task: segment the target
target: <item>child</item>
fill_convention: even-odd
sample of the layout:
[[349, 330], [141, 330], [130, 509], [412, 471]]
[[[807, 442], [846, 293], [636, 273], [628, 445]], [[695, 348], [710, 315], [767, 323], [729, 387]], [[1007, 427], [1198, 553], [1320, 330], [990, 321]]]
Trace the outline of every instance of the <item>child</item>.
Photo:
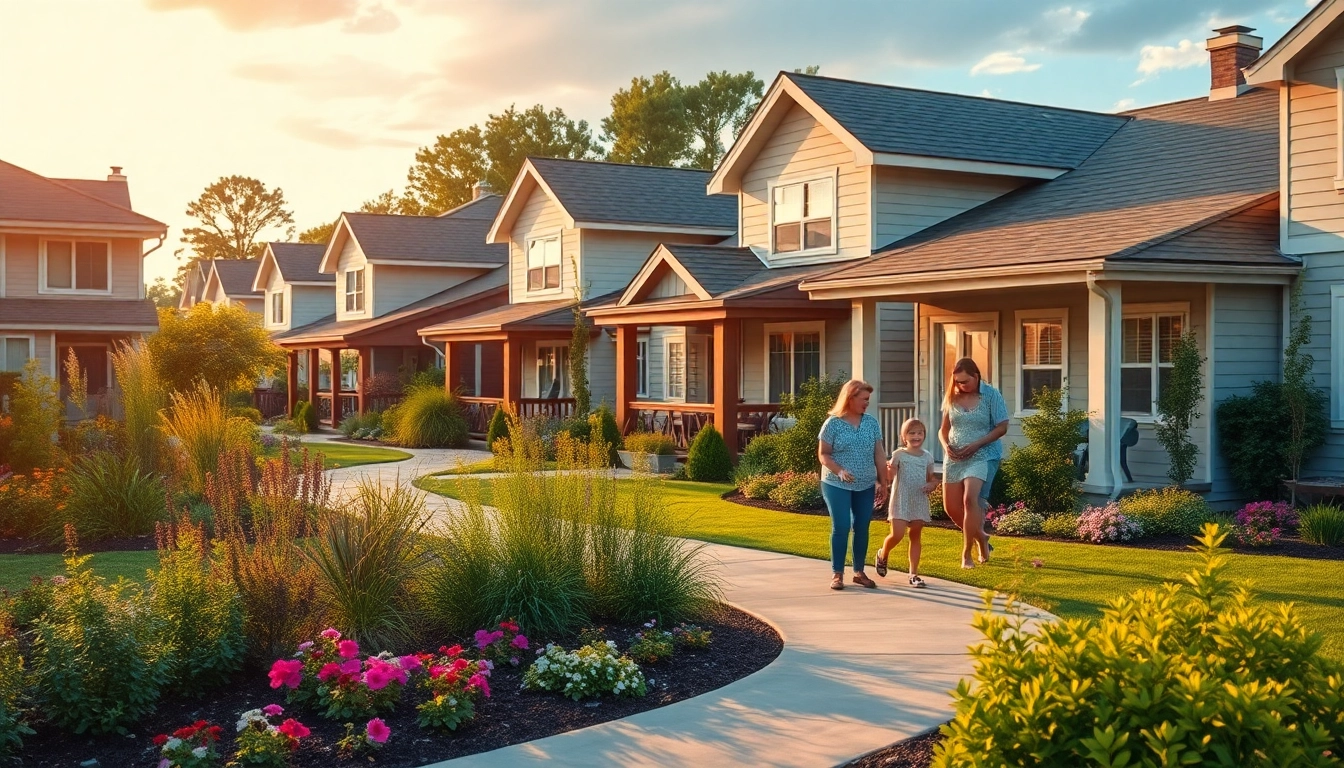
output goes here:
[[912, 587], [923, 588], [926, 584], [918, 574], [922, 543], [921, 538], [924, 524], [931, 521], [928, 494], [937, 487], [933, 472], [933, 455], [922, 448], [926, 435], [926, 427], [920, 420], [912, 418], [904, 422], [900, 431], [901, 447], [893, 453], [888, 462], [892, 479], [888, 516], [892, 531], [885, 539], [875, 561], [877, 574], [885, 578], [887, 571], [887, 559], [890, 552], [902, 539], [908, 526], [910, 539], [909, 550], [909, 582]]

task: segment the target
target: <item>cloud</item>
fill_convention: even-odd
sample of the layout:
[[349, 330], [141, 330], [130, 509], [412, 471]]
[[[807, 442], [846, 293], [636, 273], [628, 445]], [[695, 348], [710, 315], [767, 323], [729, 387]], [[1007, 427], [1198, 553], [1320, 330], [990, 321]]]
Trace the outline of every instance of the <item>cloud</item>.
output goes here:
[[373, 147], [412, 148], [418, 145], [414, 142], [392, 138], [366, 135], [342, 128], [327, 125], [315, 119], [296, 115], [281, 119], [277, 124], [282, 131], [302, 140], [333, 148], [346, 150]]
[[969, 69], [972, 76], [983, 74], [996, 75], [1003, 75], [1034, 71], [1040, 68], [1040, 63], [1028, 63], [1024, 57], [1007, 51], [999, 51], [987, 55]]
[[244, 79], [267, 84], [289, 86], [297, 95], [315, 100], [373, 98], [382, 101], [399, 100], [413, 91], [425, 75], [421, 72], [400, 70], [376, 61], [348, 54], [341, 54], [325, 61], [296, 63], [273, 61], [243, 63], [234, 67], [233, 74]]
[[1112, 106], [1111, 111], [1114, 112], [1121, 112], [1133, 108], [1136, 104], [1136, 100], [1133, 98], [1124, 98], [1115, 102]]
[[343, 31], [356, 34], [384, 34], [397, 30], [401, 25], [400, 18], [390, 10], [380, 4], [363, 10], [355, 17], [347, 21], [343, 26]]
[[1173, 69], [1182, 69], [1204, 64], [1209, 59], [1203, 44], [1184, 39], [1175, 46], [1163, 45], [1146, 45], [1141, 48], [1137, 70], [1142, 76], [1136, 83], [1141, 83], [1151, 79], [1163, 71]]
[[154, 11], [173, 11], [191, 9], [203, 9], [212, 13], [225, 27], [237, 31], [246, 31], [274, 27], [298, 27], [323, 23], [336, 19], [347, 18], [355, 14], [358, 8], [358, 0], [145, 0], [146, 7]]

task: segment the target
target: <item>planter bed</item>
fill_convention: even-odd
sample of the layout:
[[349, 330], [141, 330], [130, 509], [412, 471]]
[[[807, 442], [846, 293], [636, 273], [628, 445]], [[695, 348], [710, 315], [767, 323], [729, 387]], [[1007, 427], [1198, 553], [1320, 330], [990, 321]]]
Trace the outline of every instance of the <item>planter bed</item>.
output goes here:
[[[722, 499], [739, 505], [788, 513], [828, 517], [829, 513], [826, 507], [822, 506], [814, 509], [794, 509], [786, 507], [768, 499], [753, 499], [744, 495], [738, 490], [734, 489], [721, 495]], [[874, 510], [872, 519], [876, 521], [887, 521], [885, 506]]]
[[937, 729], [896, 743], [851, 762], [845, 768], [927, 768], [931, 763], [934, 747], [944, 739]]
[[[80, 553], [89, 554], [103, 552], [126, 551], [156, 551], [156, 541], [153, 535], [146, 536], [110, 538], [100, 540], [80, 541]], [[29, 538], [0, 539], [0, 554], [64, 554], [66, 547], [63, 539]]]
[[[554, 693], [520, 691], [524, 667], [498, 666], [490, 680], [493, 696], [480, 704], [475, 718], [449, 734], [419, 728], [414, 705], [426, 695], [415, 687], [407, 690], [395, 712], [382, 715], [393, 735], [374, 758], [339, 758], [334, 745], [344, 733], [344, 723], [328, 720], [300, 706], [286, 707], [285, 717], [294, 716], [313, 732], [303, 740], [291, 763], [296, 768], [373, 764], [390, 768], [406, 768], [487, 751], [633, 715], [706, 693], [762, 669], [777, 657], [784, 645], [778, 634], [765, 623], [741, 611], [727, 607], [698, 625], [713, 631], [711, 648], [701, 651], [681, 650], [669, 661], [642, 668], [648, 681], [648, 694], [641, 698], [604, 698], [575, 702]], [[150, 739], [201, 719], [224, 727], [220, 753], [232, 755], [235, 722], [241, 712], [273, 703], [284, 705], [284, 692], [271, 689], [264, 669], [240, 672], [233, 685], [208, 693], [203, 700], [162, 699], [156, 712], [129, 736], [78, 737], [40, 723], [34, 725], [37, 734], [26, 739], [21, 755], [23, 765], [50, 768], [74, 766], [95, 758], [101, 766], [155, 765], [159, 754]], [[625, 650], [639, 627], [607, 627], [604, 634]], [[576, 637], [558, 639], [566, 649], [577, 647]]]

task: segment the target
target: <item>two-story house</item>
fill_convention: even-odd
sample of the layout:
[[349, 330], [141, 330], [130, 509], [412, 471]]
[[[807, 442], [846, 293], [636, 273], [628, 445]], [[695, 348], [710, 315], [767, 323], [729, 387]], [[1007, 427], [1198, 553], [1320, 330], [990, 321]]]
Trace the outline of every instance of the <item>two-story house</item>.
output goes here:
[[[276, 334], [275, 341], [288, 352], [288, 404], [291, 411], [299, 390], [300, 355], [308, 356], [304, 369], [307, 389], [316, 403], [321, 421], [334, 425], [347, 415], [382, 409], [396, 399], [396, 394], [376, 401], [363, 385], [375, 374], [407, 375], [439, 364], [440, 351], [419, 337], [417, 329], [506, 303], [508, 247], [486, 243], [486, 236], [501, 198], [478, 188], [477, 198], [440, 216], [408, 216], [362, 213], [342, 213], [316, 270], [335, 279], [325, 290], [334, 293], [335, 313]], [[261, 285], [260, 271], [253, 278]]]
[[[262, 326], [274, 336], [333, 315], [335, 308], [334, 288], [336, 275], [319, 272], [319, 267], [326, 248], [325, 244], [273, 242], [267, 243], [257, 264], [252, 289], [261, 294]], [[257, 390], [256, 404], [265, 417], [280, 415], [289, 401], [288, 393], [276, 391], [273, 382], [264, 390]], [[299, 355], [297, 378], [300, 383], [299, 399], [307, 399], [307, 355]]]
[[[524, 162], [489, 230], [489, 242], [507, 248], [509, 263], [509, 304], [488, 311], [421, 328], [420, 334], [452, 350], [468, 344], [489, 354], [475, 370], [484, 374], [499, 370], [500, 391], [473, 390], [472, 382], [450, 368], [449, 385], [466, 390], [473, 428], [479, 430], [502, 399], [514, 403], [522, 414], [544, 412], [563, 417], [572, 411], [568, 360], [576, 300], [586, 309], [615, 300], [659, 242], [708, 247], [734, 235], [737, 226], [733, 197], [705, 194], [708, 171], [533, 157]], [[594, 326], [588, 348], [589, 378], [593, 404], [616, 399], [616, 350], [611, 335]], [[654, 328], [639, 329], [641, 349], [648, 356]]]
[[[105, 180], [48, 178], [0, 160], [0, 372], [19, 373], [31, 358], [39, 359], [42, 370], [65, 383], [64, 361], [72, 350], [82, 366], [90, 398], [89, 413], [114, 411], [112, 353], [117, 343], [136, 339], [158, 328], [156, 308], [145, 295], [143, 257], [162, 245], [167, 226], [132, 210], [126, 177], [117, 166]], [[70, 409], [66, 414], [74, 419], [82, 415]], [[159, 241], [146, 251], [146, 240]]]

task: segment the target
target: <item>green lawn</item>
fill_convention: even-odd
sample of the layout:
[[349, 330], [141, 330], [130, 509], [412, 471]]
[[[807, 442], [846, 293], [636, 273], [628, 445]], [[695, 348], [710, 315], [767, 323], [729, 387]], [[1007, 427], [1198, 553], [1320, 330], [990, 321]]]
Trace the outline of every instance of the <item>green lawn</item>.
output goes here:
[[[33, 575], [48, 577], [64, 573], [63, 555], [58, 554], [9, 554], [0, 556], [0, 588], [13, 592], [29, 584]], [[91, 557], [90, 564], [98, 574], [113, 580], [120, 576], [142, 582], [148, 569], [157, 567], [157, 551], [147, 551], [94, 553]]]
[[[921, 571], [928, 575], [991, 589], [1025, 579], [1028, 598], [1064, 617], [1094, 617], [1114, 595], [1178, 579], [1197, 564], [1193, 553], [996, 537], [996, 560], [988, 566], [966, 571], [959, 569], [960, 533], [932, 527], [925, 532]], [[688, 537], [706, 541], [824, 559], [829, 559], [829, 520], [825, 516], [792, 514], [741, 506], [718, 498], [729, 486], [669, 481], [664, 486], [675, 511], [682, 514]], [[1344, 659], [1344, 561], [1308, 560], [1277, 556], [1231, 554], [1230, 574], [1238, 580], [1249, 580], [1261, 600], [1294, 602], [1308, 624], [1326, 634], [1326, 651], [1335, 658]], [[418, 487], [454, 497], [458, 482], [483, 482], [482, 501], [489, 502], [489, 481], [421, 478]], [[874, 522], [870, 530], [870, 552], [874, 551], [889, 528], [885, 523]], [[829, 567], [818, 563], [816, 588], [823, 588], [829, 578]], [[904, 570], [904, 545], [892, 554], [892, 566]], [[903, 578], [888, 578], [887, 585], [903, 585]], [[1029, 564], [1034, 557], [1044, 562], [1039, 570]]]
[[[411, 454], [399, 450], [377, 446], [370, 446], [336, 442], [322, 442], [318, 443], [304, 442], [311, 452], [321, 452], [324, 458], [324, 469], [345, 468], [369, 464], [394, 462], [412, 458]], [[279, 448], [274, 448], [264, 454], [270, 458], [279, 455]]]

